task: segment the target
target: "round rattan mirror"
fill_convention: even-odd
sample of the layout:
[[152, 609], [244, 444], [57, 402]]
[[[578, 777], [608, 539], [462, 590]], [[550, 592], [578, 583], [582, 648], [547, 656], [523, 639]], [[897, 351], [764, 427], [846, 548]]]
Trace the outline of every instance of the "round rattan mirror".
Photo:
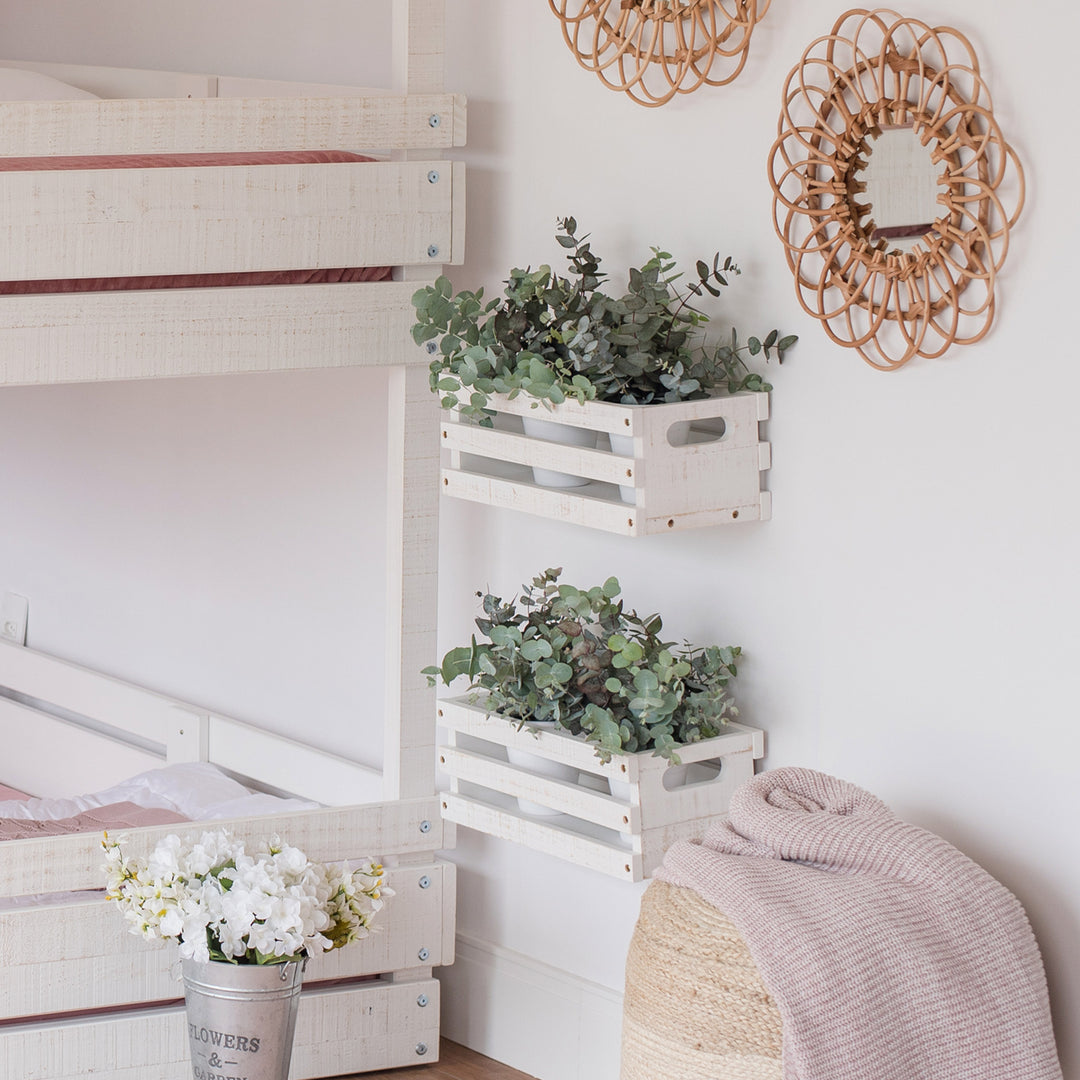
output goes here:
[[940, 357], [950, 345], [976, 342], [988, 332], [994, 316], [994, 289], [1024, 197], [1023, 170], [997, 123], [973, 47], [962, 34], [882, 10], [850, 10], [837, 21], [830, 34], [813, 42], [787, 78], [777, 139], [769, 155], [776, 231], [784, 242], [801, 306], [820, 320], [833, 341], [856, 349], [869, 364], [884, 370], [896, 369], [915, 356]]

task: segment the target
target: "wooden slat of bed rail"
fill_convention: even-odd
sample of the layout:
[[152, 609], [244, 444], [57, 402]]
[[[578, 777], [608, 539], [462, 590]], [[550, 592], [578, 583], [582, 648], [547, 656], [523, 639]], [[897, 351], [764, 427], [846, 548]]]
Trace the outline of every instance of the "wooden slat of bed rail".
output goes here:
[[[6, 756], [0, 770], [9, 783], [43, 797], [65, 796], [109, 787], [136, 773], [180, 761], [207, 761], [255, 782], [329, 805], [342, 806], [381, 800], [382, 778], [380, 771], [227, 717], [220, 716], [63, 660], [21, 646], [0, 642], [0, 687], [28, 696], [53, 709], [108, 727], [100, 729], [59, 718], [32, 706], [0, 697], [0, 744], [19, 745], [19, 754]], [[156, 744], [147, 750], [125, 738], [127, 734]], [[53, 752], [57, 746], [65, 747], [62, 756]]]
[[427, 162], [364, 162], [278, 165], [0, 172], [0, 280], [103, 278], [435, 263], [431, 250], [449, 259], [453, 242], [451, 219], [453, 180], [448, 168], [432, 183]]
[[341, 806], [377, 801], [383, 798], [383, 780], [381, 771], [232, 719], [211, 714], [208, 718], [207, 760], [221, 768], [263, 785], [332, 806]]
[[[220, 151], [328, 149], [377, 150], [451, 148], [465, 143], [465, 98], [453, 94], [379, 95], [357, 97], [108, 99], [97, 101], [0, 102], [0, 157], [55, 155], [216, 152]], [[440, 118], [435, 126], [430, 121], [432, 115]]]
[[[175, 998], [183, 994], [175, 979], [176, 948], [171, 945], [159, 946], [129, 932], [121, 914], [110, 901], [96, 900], [0, 911], [0, 1019], [35, 1016]], [[395, 893], [377, 919], [378, 930], [347, 947], [313, 958], [306, 969], [305, 983], [429, 967], [451, 962], [454, 950], [453, 925], [444, 919], [444, 903], [453, 911], [456, 867], [450, 862], [392, 868], [389, 882]], [[421, 949], [429, 950], [425, 961], [418, 959]]]
[[[5, 751], [0, 762], [0, 775], [5, 783], [37, 796], [52, 797], [79, 794], [91, 788], [97, 790], [110, 787], [134, 775], [166, 764], [162, 755], [118, 742], [106, 742], [102, 735], [4, 698], [0, 698], [0, 745], [18, 748], [18, 753]], [[93, 773], [89, 771], [87, 763], [93, 763]]]
[[[44, 701], [73, 713], [110, 725], [165, 746], [169, 740], [169, 730], [177, 716], [177, 701], [64, 660], [0, 639], [0, 687]], [[71, 794], [74, 788], [61, 789]]]
[[[123, 830], [125, 848], [135, 854], [147, 854], [158, 840], [171, 833], [197, 836], [208, 827], [225, 827], [238, 836], [256, 839], [277, 833], [305, 851], [310, 858], [320, 861], [434, 852], [443, 846], [439, 799], [432, 797], [340, 808], [312, 810], [214, 822]], [[100, 835], [88, 833], [37, 839], [6, 841], [0, 853], [0, 897], [96, 888], [102, 887]]]
[[[348, 1072], [397, 1067], [435, 1059], [438, 1045], [439, 983], [435, 978], [400, 984], [378, 981], [329, 992], [302, 993], [298, 1013], [290, 1080], [308, 1080]], [[95, 1080], [189, 1080], [191, 1074], [184, 1009], [176, 1007], [75, 1021], [53, 1026], [0, 1028], [0, 1060], [6, 1065], [5, 1080], [83, 1080], [91, 1070]], [[422, 1042], [431, 1050], [420, 1058], [415, 1049]], [[428, 1004], [418, 1005], [422, 995]]]
[[0, 385], [33, 385], [372, 365], [427, 364], [429, 357], [413, 344], [408, 330], [415, 318], [408, 299], [423, 282], [386, 282], [368, 283], [0, 297]]

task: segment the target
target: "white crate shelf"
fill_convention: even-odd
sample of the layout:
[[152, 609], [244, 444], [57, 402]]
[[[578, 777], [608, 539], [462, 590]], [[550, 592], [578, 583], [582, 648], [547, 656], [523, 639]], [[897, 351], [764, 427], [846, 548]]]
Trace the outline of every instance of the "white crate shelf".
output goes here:
[[[754, 761], [764, 754], [762, 731], [732, 722], [723, 735], [679, 748], [680, 767], [648, 752], [614, 754], [606, 764], [597, 758], [593, 746], [566, 732], [523, 728], [485, 711], [482, 701], [467, 697], [439, 701], [438, 724], [447, 730], [448, 744], [438, 750], [439, 767], [450, 777], [449, 790], [441, 796], [444, 819], [632, 882], [646, 879], [659, 867], [666, 849], [677, 840], [701, 836], [712, 823], [724, 816], [733, 790], [753, 775]], [[577, 779], [555, 779], [507, 761], [507, 750], [518, 749], [578, 771]], [[519, 808], [519, 798], [547, 810], [543, 817]], [[610, 782], [615, 781], [617, 794], [611, 794]]]
[[[497, 411], [494, 428], [486, 428], [452, 410], [444, 411], [441, 432], [445, 460], [441, 474], [444, 494], [631, 536], [736, 522], [767, 520], [771, 515], [771, 495], [762, 489], [761, 473], [770, 467], [770, 445], [759, 438], [759, 422], [769, 418], [767, 393], [740, 394], [667, 404], [635, 405], [569, 401], [550, 408], [532, 408], [532, 398], [493, 395], [490, 406]], [[530, 417], [597, 432], [597, 448], [566, 446], [522, 432], [521, 418]], [[573, 474], [589, 482], [578, 488], [553, 488], [534, 483], [533, 466]], [[614, 453], [610, 448], [610, 435], [632, 437], [633, 453]], [[690, 441], [680, 446], [677, 434], [690, 430]]]

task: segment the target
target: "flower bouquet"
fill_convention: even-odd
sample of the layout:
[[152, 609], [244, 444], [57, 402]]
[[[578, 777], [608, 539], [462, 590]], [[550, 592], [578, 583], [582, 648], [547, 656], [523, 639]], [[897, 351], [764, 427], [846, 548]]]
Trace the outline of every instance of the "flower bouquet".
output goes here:
[[119, 843], [105, 835], [107, 897], [118, 904], [131, 930], [149, 940], [175, 939], [182, 961], [192, 1076], [205, 1080], [240, 1074], [248, 1080], [287, 1080], [303, 971], [308, 958], [367, 936], [374, 918], [392, 892], [386, 885], [382, 866], [372, 861], [352, 870], [347, 863], [326, 865], [310, 861], [303, 852], [273, 837], [248, 852], [245, 842], [221, 830], [204, 832], [196, 842], [184, 843], [175, 834], [163, 838], [145, 861], [125, 855]]
[[311, 862], [304, 853], [274, 837], [262, 843], [251, 853], [225, 830], [206, 832], [195, 843], [183, 844], [176, 834], [162, 839], [145, 862], [124, 855], [119, 843], [105, 835], [107, 894], [121, 908], [132, 932], [149, 939], [177, 939], [180, 958], [241, 964], [279, 964], [338, 948], [367, 935], [374, 917], [392, 891], [386, 887], [383, 866], [373, 862], [351, 870], [347, 863], [326, 865]]

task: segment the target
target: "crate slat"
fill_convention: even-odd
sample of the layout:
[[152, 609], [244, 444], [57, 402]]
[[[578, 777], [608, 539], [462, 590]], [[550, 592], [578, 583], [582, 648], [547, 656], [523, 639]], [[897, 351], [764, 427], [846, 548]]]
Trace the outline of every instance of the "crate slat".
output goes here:
[[444, 816], [447, 820], [601, 872], [630, 881], [642, 880], [642, 858], [639, 852], [589, 837], [552, 823], [549, 819], [535, 819], [460, 794], [448, 793], [443, 796]]
[[439, 754], [440, 765], [457, 779], [495, 789], [516, 797], [549, 805], [554, 809], [620, 832], [628, 833], [640, 824], [640, 811], [638, 807], [628, 806], [609, 795], [571, 783], [538, 776], [524, 768], [500, 762], [490, 757], [453, 747], [445, 747]]

